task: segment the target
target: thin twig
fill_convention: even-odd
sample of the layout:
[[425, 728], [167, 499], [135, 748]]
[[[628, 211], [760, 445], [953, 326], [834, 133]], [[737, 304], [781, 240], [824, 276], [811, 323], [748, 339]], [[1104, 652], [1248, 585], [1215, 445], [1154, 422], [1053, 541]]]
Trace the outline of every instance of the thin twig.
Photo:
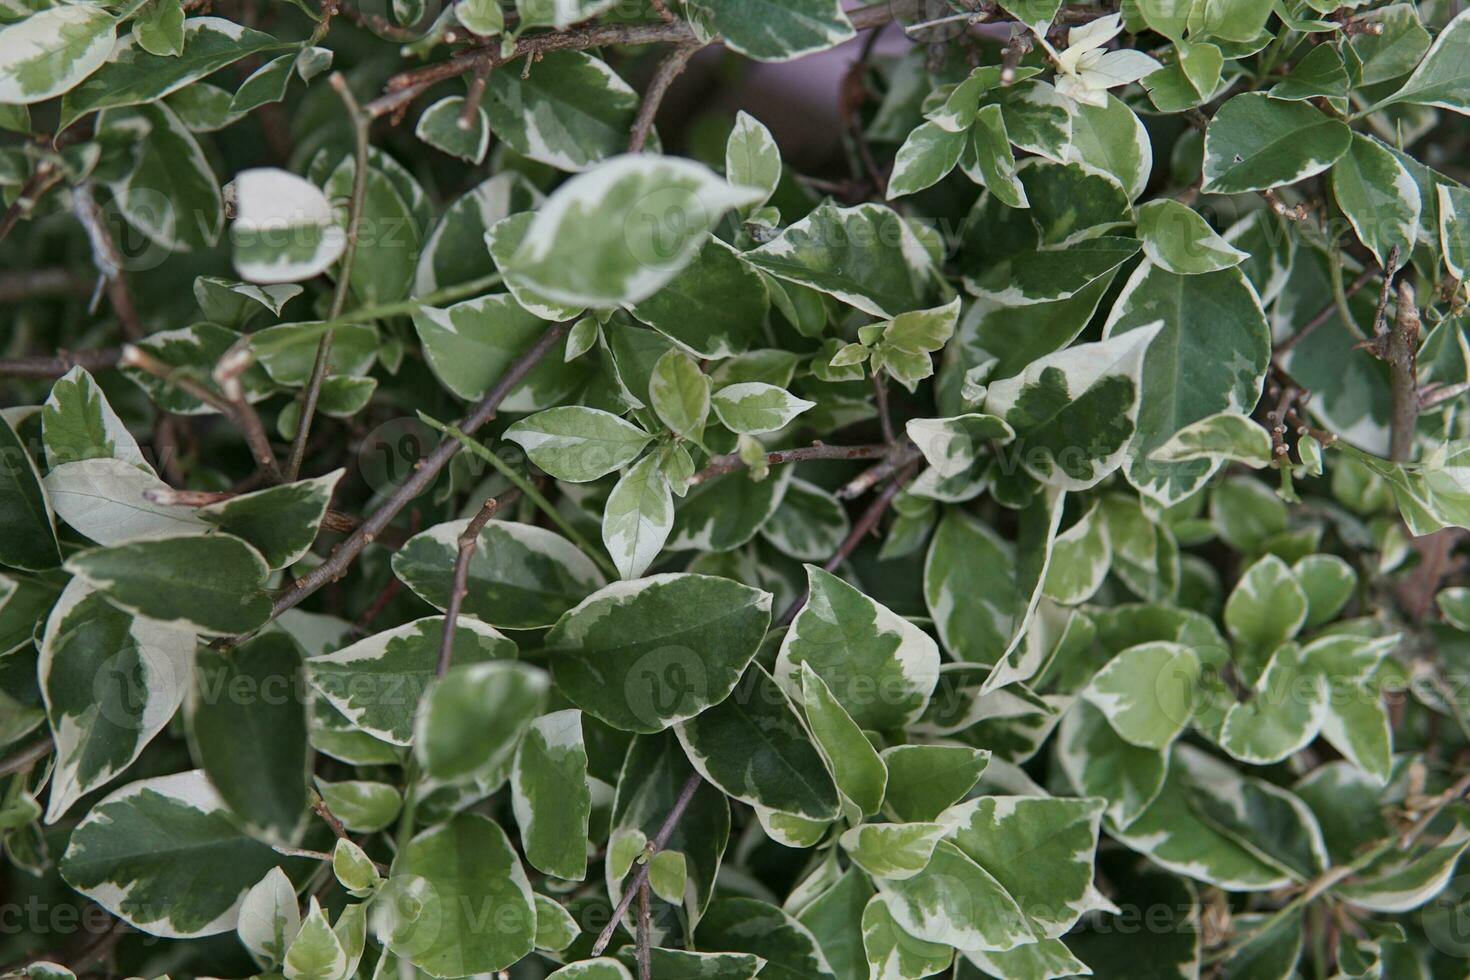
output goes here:
[[[358, 556], [389, 524], [405, 506], [430, 486], [443, 468], [463, 446], [456, 439], [445, 439], [426, 457], [418, 463], [412, 475], [371, 515], [318, 566], [296, 581], [274, 602], [273, 617], [297, 605], [328, 582], [341, 576]], [[466, 434], [471, 434], [495, 417], [502, 401], [569, 331], [574, 321], [566, 320], [549, 326], [538, 341], [515, 361], [457, 427]]]
[[62, 179], [63, 174], [60, 167], [51, 161], [41, 161], [29, 179], [23, 184], [19, 193], [0, 218], [0, 240], [4, 239], [20, 220], [31, 212], [45, 194]]
[[35, 378], [43, 379], [59, 377], [79, 365], [94, 374], [117, 366], [122, 356], [122, 348], [106, 348], [71, 352], [60, 348], [54, 356], [24, 356], [0, 360], [0, 376]]
[[659, 830], [645, 850], [644, 859], [633, 872], [630, 879], [625, 880], [622, 895], [607, 924], [599, 935], [590, 952], [591, 957], [599, 956], [606, 948], [619, 924], [622, 920], [640, 886], [647, 881], [652, 858], [666, 846], [673, 832], [693, 798], [701, 783], [701, 776], [696, 771], [689, 776]]
[[136, 340], [145, 335], [122, 269], [122, 259], [114, 241], [106, 226], [106, 221], [93, 195], [90, 181], [82, 181], [71, 192], [73, 210], [88, 236], [95, 265], [105, 284], [109, 300], [127, 339]]
[[919, 450], [911, 445], [907, 445], [882, 462], [870, 468], [838, 489], [834, 494], [840, 499], [854, 499], [864, 494], [883, 479], [921, 458]]
[[895, 433], [890, 414], [885, 376], [880, 372], [874, 371], [871, 376], [875, 394], [875, 403], [878, 414], [884, 441], [889, 447], [895, 444]]
[[166, 382], [214, 409], [228, 419], [233, 419], [233, 408], [230, 403], [214, 390], [174, 365], [168, 364], [139, 347], [129, 344], [124, 347], [119, 362], [121, 366], [137, 368]]
[[672, 83], [683, 71], [693, 54], [705, 45], [701, 43], [675, 45], [661, 60], [645, 91], [632, 127], [628, 148], [629, 153], [641, 153], [653, 128], [655, 117], [662, 101]]
[[348, 839], [348, 834], [344, 824], [330, 809], [327, 803], [314, 789], [311, 793], [311, 807], [328, 825], [332, 830], [335, 836], [340, 839]]
[[0, 273], [0, 303], [20, 302], [40, 297], [73, 293], [90, 289], [94, 281], [92, 277], [78, 270], [63, 268], [40, 268]]
[[231, 414], [252, 452], [266, 482], [272, 484], [282, 482], [282, 473], [264, 427], [257, 413], [246, 397], [240, 377], [253, 361], [249, 347], [242, 344], [228, 351], [220, 360], [213, 373], [213, 379], [231, 408]]
[[651, 980], [650, 927], [650, 912], [649, 883], [646, 875], [638, 885], [638, 907], [636, 941], [636, 958], [640, 980]]
[[54, 742], [48, 736], [20, 750], [4, 760], [0, 760], [0, 778], [19, 772], [28, 771], [35, 763], [44, 758], [53, 750]]
[[[364, 113], [354, 97], [344, 76], [335, 71], [328, 80], [343, 102], [354, 133], [354, 170], [345, 236], [345, 245], [337, 270], [338, 276], [328, 316], [328, 321], [336, 321], [342, 314], [350, 288], [351, 276], [358, 244], [359, 231], [369, 175], [369, 130], [372, 118]], [[322, 386], [327, 375], [334, 330], [329, 326], [323, 332], [318, 344], [311, 374], [303, 392], [297, 428], [288, 459], [284, 477], [287, 482], [293, 481], [299, 476]]]
[[[881, 458], [889, 452], [889, 447], [883, 445], [838, 446], [818, 444], [812, 446], [766, 452], [764, 462], [769, 465], [815, 460], [852, 460]], [[691, 477], [690, 484], [702, 483], [714, 477], [745, 468], [747, 464], [737, 453], [712, 456], [705, 466]]]
[[441, 678], [448, 671], [452, 657], [456, 626], [463, 599], [467, 593], [468, 573], [480, 533], [502, 508], [509, 505], [521, 496], [522, 491], [517, 487], [498, 496], [488, 498], [458, 536], [456, 557], [448, 602], [446, 607], [436, 675]]
[[[1273, 357], [1279, 361], [1288, 352], [1300, 343], [1313, 332], [1332, 318], [1338, 307], [1335, 300], [1328, 303], [1307, 321], [1292, 335], [1276, 346]], [[1358, 291], [1380, 271], [1370, 267], [1363, 270], [1344, 290], [1344, 295], [1350, 297]]]
[[[277, 844], [273, 844], [272, 849], [283, 856], [294, 857], [325, 862], [331, 864], [334, 856], [332, 853]], [[389, 866], [372, 859], [372, 863], [380, 875], [386, 876], [389, 872]]]

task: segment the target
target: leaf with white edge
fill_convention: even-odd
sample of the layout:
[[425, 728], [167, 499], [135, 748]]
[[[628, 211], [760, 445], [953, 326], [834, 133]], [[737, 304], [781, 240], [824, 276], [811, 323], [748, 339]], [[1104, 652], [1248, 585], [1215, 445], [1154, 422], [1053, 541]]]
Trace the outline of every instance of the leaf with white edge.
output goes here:
[[[407, 296], [413, 281], [422, 239], [430, 219], [422, 189], [414, 178], [384, 154], [370, 154], [368, 174], [362, 200], [360, 224], [382, 231], [370, 236], [360, 234], [351, 270], [351, 293], [361, 304], [370, 305], [401, 300]], [[355, 183], [355, 158], [348, 154], [320, 181], [324, 192], [333, 203], [333, 214], [338, 226], [346, 228], [349, 218], [345, 202], [352, 200]]]
[[52, 777], [46, 819], [49, 824], [64, 815], [76, 801], [126, 768], [173, 716], [187, 688], [195, 642], [193, 634], [124, 613], [80, 579], [73, 579], [57, 600], [45, 622], [36, 669], [58, 757]]
[[449, 203], [424, 240], [415, 272], [413, 294], [419, 296], [449, 286], [474, 280], [497, 271], [496, 255], [486, 253], [486, 233], [507, 217], [520, 212], [527, 223], [532, 216], [529, 212], [543, 200], [541, 193], [518, 172], [506, 171], [491, 177]]
[[[172, 369], [198, 377], [207, 377], [222, 358], [241, 342], [243, 336], [235, 330], [205, 321], [181, 328], [154, 332], [136, 342], [136, 346]], [[124, 362], [121, 371], [142, 388], [159, 408], [172, 413], [185, 415], [216, 414], [217, 410], [178, 388], [172, 383]], [[239, 377], [246, 400], [252, 405], [275, 392], [276, 386], [261, 366], [252, 364]]]
[[976, 114], [976, 121], [969, 134], [970, 144], [962, 154], [960, 165], [972, 179], [984, 185], [994, 196], [1008, 207], [1023, 208], [1030, 206], [1024, 188], [1016, 174], [1016, 163], [1001, 106], [997, 104], [982, 106]]
[[1336, 555], [1318, 554], [1299, 559], [1292, 567], [1293, 573], [1308, 599], [1308, 613], [1305, 626], [1315, 627], [1330, 621], [1340, 612], [1356, 590], [1358, 578], [1355, 568]]
[[486, 109], [490, 130], [521, 154], [564, 171], [586, 171], [625, 149], [640, 97], [607, 63], [583, 51], [546, 51], [539, 63], [545, 70], [523, 75], [519, 72], [491, 72], [486, 89]]
[[313, 896], [309, 911], [292, 941], [282, 964], [282, 972], [287, 980], [346, 980], [348, 973], [348, 958], [347, 953], [331, 926], [326, 914]]
[[746, 472], [734, 472], [720, 475], [693, 485], [676, 509], [674, 529], [666, 546], [672, 550], [696, 549], [724, 553], [746, 544], [763, 528], [781, 506], [793, 476], [794, 467], [785, 466], [776, 468], [767, 479], [753, 484]]
[[1398, 851], [1392, 851], [1381, 861], [1370, 865], [1360, 876], [1334, 886], [1333, 894], [1358, 908], [1387, 913], [1403, 912], [1419, 907], [1441, 892], [1454, 874], [1459, 858], [1470, 845], [1470, 833], [1462, 827], [1455, 827], [1441, 842], [1410, 858], [1403, 858]]
[[915, 193], [937, 183], [950, 173], [959, 161], [969, 139], [968, 131], [952, 132], [932, 122], [924, 122], [913, 130], [898, 151], [886, 190], [886, 198], [891, 199]]
[[661, 421], [677, 436], [699, 438], [710, 407], [710, 382], [694, 359], [682, 351], [671, 348], [654, 363], [649, 384], [650, 403]]
[[639, 302], [656, 292], [693, 260], [711, 230], [727, 210], [755, 200], [761, 192], [731, 185], [702, 165], [682, 159], [629, 155], [613, 158], [559, 186], [534, 217], [521, 244], [505, 269], [555, 301], [592, 306], [610, 306]]
[[746, 262], [775, 277], [818, 290], [874, 316], [888, 317], [929, 307], [937, 275], [933, 259], [908, 223], [892, 209], [871, 203], [843, 209], [827, 201], [799, 221], [785, 229], [778, 238], [742, 255]]
[[881, 756], [889, 775], [884, 798], [884, 813], [900, 822], [929, 822], [937, 820], [944, 811], [971, 791], [990, 760], [990, 752], [952, 744], [910, 744], [891, 747], [882, 751]]
[[230, 229], [235, 270], [247, 281], [270, 284], [306, 280], [319, 275], [335, 263], [345, 249], [346, 233], [336, 222], [330, 202], [318, 187], [303, 178], [278, 169], [259, 168], [239, 172], [232, 183], [235, 219]]
[[171, 491], [169, 486], [151, 472], [127, 461], [108, 457], [88, 459], [56, 466], [42, 480], [48, 499], [61, 519], [80, 534], [102, 545], [114, 545], [142, 538], [204, 533], [208, 528], [190, 509], [151, 502], [146, 494]]
[[1348, 151], [1333, 165], [1331, 177], [1334, 199], [1351, 223], [1359, 239], [1385, 268], [1393, 251], [1398, 266], [1407, 264], [1418, 234], [1421, 205], [1420, 191], [1411, 174], [1389, 150], [1372, 138], [1355, 133]]
[[1153, 148], [1148, 132], [1136, 114], [1116, 96], [1109, 93], [1105, 107], [1078, 103], [1072, 109], [1072, 138], [1065, 146], [1065, 159], [1069, 162], [1078, 162], [1110, 174], [1125, 188], [1131, 200], [1136, 200], [1147, 188], [1153, 165]]
[[633, 975], [619, 960], [609, 957], [598, 957], [591, 959], [578, 961], [567, 965], [549, 974], [547, 980], [633, 980]]
[[[607, 583], [604, 575], [585, 553], [557, 533], [535, 525], [495, 520], [481, 529], [470, 562], [462, 612], [501, 629], [534, 629], [552, 625], [559, 616]], [[436, 525], [410, 539], [392, 557], [393, 572], [425, 601], [442, 610], [447, 608], [460, 536], [470, 521], [464, 519]]]
[[850, 522], [845, 508], [835, 496], [823, 489], [796, 477], [791, 477], [778, 508], [760, 528], [760, 536], [783, 554], [801, 561], [824, 561], [837, 550], [850, 531]]
[[838, 791], [825, 762], [781, 688], [761, 666], [753, 664], [728, 698], [680, 724], [675, 729], [690, 761], [704, 777], [734, 799], [813, 821], [833, 820], [839, 815]]
[[118, 42], [104, 64], [63, 96], [58, 132], [87, 113], [104, 109], [143, 104], [160, 99], [219, 69], [247, 57], [293, 46], [264, 33], [248, 29], [223, 18], [208, 16], [187, 18], [184, 23], [184, 54], [176, 56], [150, 54], [130, 36]]
[[558, 321], [578, 317], [584, 310], [583, 304], [571, 305], [558, 302], [536, 291], [529, 282], [518, 275], [511, 267], [512, 260], [524, 241], [532, 223], [536, 220], [536, 212], [528, 210], [506, 216], [495, 222], [483, 235], [483, 239], [495, 266], [502, 274], [507, 287], [515, 301], [527, 311], [544, 320]]
[[[307, 813], [307, 782], [311, 758], [308, 741], [302, 650], [287, 633], [275, 631], [259, 634], [230, 652], [200, 647], [185, 713], [192, 755], [221, 797], [246, 826], [267, 839], [288, 842], [294, 839]], [[242, 743], [250, 746], [248, 753], [240, 750]]]
[[543, 708], [551, 685], [545, 670], [512, 660], [503, 660], [455, 666], [427, 687], [414, 724], [414, 750], [423, 772], [433, 780], [450, 783], [472, 780], [483, 786], [499, 786], [509, 774], [521, 737]]
[[415, 137], [449, 155], [476, 165], [482, 161], [488, 148], [490, 124], [485, 108], [478, 106], [469, 116], [470, 125], [461, 127], [465, 103], [464, 97], [452, 96], [440, 100], [423, 110], [415, 127]]
[[1407, 81], [1394, 93], [1374, 107], [1378, 108], [1397, 103], [1405, 103], [1434, 106], [1462, 114], [1470, 114], [1470, 73], [1466, 69], [1470, 54], [1470, 12], [1462, 12], [1447, 25]]
[[755, 899], [739, 897], [723, 897], [711, 904], [701, 924], [701, 946], [707, 950], [750, 953], [766, 961], [759, 971], [762, 980], [833, 980], [831, 966], [812, 933], [796, 919], [776, 907]]
[[1213, 114], [1205, 138], [1202, 190], [1206, 193], [1238, 193], [1292, 184], [1328, 169], [1348, 151], [1354, 137], [1345, 123], [1331, 118], [1306, 103], [1277, 100], [1261, 93], [1249, 92], [1232, 97]]
[[1191, 804], [1195, 812], [1205, 823], [1234, 840], [1263, 860], [1302, 882], [1312, 881], [1326, 869], [1329, 861], [1322, 833], [1310, 808], [1289, 791], [1260, 779], [1238, 777], [1231, 780], [1197, 782], [1191, 789]]
[[303, 558], [315, 540], [337, 484], [345, 471], [339, 469], [323, 476], [240, 495], [199, 509], [195, 515], [202, 521], [245, 540], [258, 550], [271, 568], [283, 568]]
[[805, 719], [817, 747], [826, 761], [839, 791], [863, 815], [876, 813], [882, 805], [887, 779], [887, 769], [875, 748], [809, 663], [801, 664], [799, 691]]
[[765, 0], [694, 0], [690, 10], [711, 33], [720, 35], [731, 49], [759, 61], [784, 61], [830, 48], [853, 37], [854, 29], [838, 0], [787, 0], [778, 4]]
[[903, 980], [907, 978], [928, 976], [949, 969], [955, 952], [948, 944], [932, 943], [911, 936], [898, 926], [882, 897], [874, 896], [866, 903], [861, 916], [861, 938], [870, 980]]
[[1052, 84], [1038, 79], [1028, 79], [1002, 88], [998, 98], [1009, 138], [1015, 146], [1049, 160], [1058, 161], [1063, 159], [1072, 140], [1072, 107], [1075, 103], [1061, 94]]
[[541, 893], [535, 893], [534, 898], [536, 913], [536, 948], [541, 950], [558, 951], [566, 949], [581, 933], [580, 927], [569, 911], [558, 902]]
[[[494, 294], [467, 300], [445, 308], [422, 306], [413, 313], [413, 323], [429, 367], [444, 386], [465, 401], [479, 400], [505, 373], [513, 363], [533, 347], [548, 328], [540, 314], [522, 307], [512, 295]], [[586, 381], [587, 373], [580, 365], [567, 365], [563, 356], [543, 358], [507, 396], [502, 404], [507, 411], [534, 411], [552, 407], [579, 389]]]
[[[366, 638], [334, 652], [307, 659], [307, 677], [313, 688], [359, 729], [393, 745], [412, 745], [414, 721], [421, 697], [435, 675], [443, 629], [443, 617], [434, 616], [416, 620]], [[516, 657], [515, 645], [493, 629], [465, 616], [456, 623], [452, 662], [460, 666]]]
[[511, 777], [512, 799], [527, 861], [539, 871], [562, 879], [580, 881], [586, 877], [588, 829], [592, 803], [587, 773], [588, 763], [581, 712], [572, 708], [546, 714], [532, 722], [517, 750]]
[[546, 636], [545, 647], [557, 687], [575, 704], [607, 724], [626, 731], [653, 733], [696, 715], [729, 696], [762, 641], [770, 619], [771, 595], [726, 579], [693, 574], [665, 574], [609, 585], [564, 614]]
[[1001, 538], [990, 526], [959, 508], [949, 509], [939, 523], [927, 553], [924, 571], [925, 602], [945, 651], [958, 660], [992, 665], [1005, 654], [1023, 619], [1020, 613], [1028, 597], [1018, 594], [1014, 544]]
[[1456, 278], [1463, 279], [1470, 273], [1470, 233], [1466, 232], [1467, 224], [1465, 217], [1470, 215], [1470, 189], [1442, 184], [1436, 187], [1439, 244], [1445, 266]]
[[272, 604], [264, 589], [269, 569], [260, 554], [241, 539], [225, 534], [206, 536], [181, 536], [140, 540], [79, 552], [66, 561], [66, 569], [105, 593], [109, 601], [136, 614], [208, 635], [225, 635], [251, 632], [269, 620]]
[[504, 438], [520, 445], [534, 464], [555, 478], [572, 482], [590, 482], [631, 463], [652, 438], [646, 431], [612, 414], [598, 409], [570, 405], [545, 410], [513, 424], [504, 432]]
[[[502, 828], [484, 815], [461, 813], [450, 821], [425, 830], [408, 842], [394, 860], [389, 879], [373, 904], [373, 931], [387, 948], [432, 976], [457, 977], [496, 972], [509, 966], [533, 951], [537, 922], [532, 890], [519, 860]], [[494, 927], [488, 929], [482, 915], [493, 909]]]
[[224, 205], [219, 182], [197, 140], [171, 110], [161, 103], [105, 111], [98, 119], [96, 129], [100, 141], [122, 141], [132, 147], [132, 165], [122, 177], [106, 182], [114, 203], [128, 223], [165, 249], [185, 252], [210, 248], [217, 242], [224, 223]]
[[363, 780], [346, 780], [338, 782], [327, 782], [318, 778], [316, 787], [329, 810], [350, 830], [362, 833], [374, 833], [390, 827], [401, 811], [402, 797], [397, 788], [388, 783]]
[[43, 438], [48, 468], [53, 469], [65, 463], [97, 458], [115, 458], [147, 470], [151, 470], [136, 441], [113, 410], [101, 388], [83, 367], [74, 367], [54, 383], [41, 413]]
[[1017, 376], [989, 385], [983, 407], [986, 412], [1002, 417], [1017, 434], [1015, 449], [1024, 469], [1037, 480], [1064, 490], [1089, 489], [1119, 467], [1136, 428], [1145, 357], [1151, 343], [1164, 327], [1158, 321], [1099, 343], [1078, 345], [1037, 360]]
[[657, 557], [668, 537], [673, 526], [674, 510], [670, 484], [657, 454], [649, 454], [628, 469], [613, 488], [604, 507], [602, 522], [602, 539], [623, 580], [641, 577]]
[[744, 206], [743, 213], [763, 206], [775, 192], [780, 181], [782, 170], [780, 151], [768, 128], [753, 116], [743, 110], [737, 112], [734, 126], [726, 142], [725, 153], [725, 176], [733, 184], [758, 189], [764, 192], [765, 196]]
[[114, 50], [116, 18], [100, 7], [85, 5], [63, 5], [37, 10], [0, 30], [0, 104], [27, 104], [43, 101], [68, 91], [100, 67]]
[[1224, 622], [1235, 644], [1231, 654], [1247, 683], [1254, 684], [1265, 668], [1267, 659], [1278, 646], [1294, 637], [1305, 621], [1307, 613], [1307, 598], [1288, 566], [1274, 555], [1267, 555], [1246, 569], [1227, 600], [1224, 612]]
[[1219, 736], [1220, 747], [1236, 759], [1256, 765], [1272, 764], [1287, 758], [1311, 743], [1320, 732], [1325, 715], [1328, 692], [1319, 675], [1310, 669], [1300, 647], [1294, 643], [1286, 643], [1276, 649], [1253, 685], [1249, 699], [1231, 704], [1226, 712]]
[[0, 452], [7, 463], [0, 470], [0, 564], [29, 571], [36, 571], [53, 568], [61, 562], [61, 556], [55, 530], [51, 504], [34, 461], [9, 420], [0, 418]]
[[713, 410], [722, 423], [733, 432], [752, 435], [778, 431], [789, 424], [799, 415], [814, 407], [817, 403], [797, 397], [780, 387], [760, 382], [744, 382], [725, 386], [715, 392], [711, 399]]
[[1101, 586], [1112, 563], [1112, 546], [1106, 530], [1104, 513], [1100, 504], [1095, 504], [1084, 515], [1065, 531], [1056, 536], [1043, 582], [1043, 590], [1047, 598], [1062, 605], [1077, 605], [1090, 599]]
[[1163, 787], [1167, 770], [1168, 752], [1131, 745], [1120, 737], [1102, 712], [1085, 700], [1080, 699], [1071, 706], [1060, 722], [1056, 744], [1056, 756], [1068, 778], [1079, 793], [1108, 800], [1105, 814], [1111, 825], [1125, 829], [1152, 803]]
[[1176, 201], [1165, 199], [1146, 203], [1138, 208], [1138, 233], [1146, 256], [1156, 265], [1171, 273], [1187, 275], [1215, 272], [1240, 264], [1249, 254], [1236, 248], [1215, 232], [1197, 211]]
[[1146, 261], [1133, 273], [1108, 318], [1103, 334], [1112, 340], [1163, 323], [1145, 358], [1136, 433], [1129, 444], [1125, 474], [1138, 491], [1167, 507], [1196, 491], [1217, 467], [1209, 461], [1162, 463], [1151, 459], [1151, 454], [1186, 426], [1223, 411], [1250, 412], [1259, 397], [1271, 350], [1270, 330], [1255, 292], [1238, 268], [1180, 277]]
[[249, 889], [239, 908], [237, 931], [241, 942], [264, 968], [268, 969], [282, 963], [287, 949], [301, 927], [301, 920], [294, 887], [280, 867], [272, 867], [259, 882]]
[[928, 865], [916, 876], [901, 880], [877, 879], [879, 894], [897, 926], [912, 937], [931, 943], [967, 949], [1007, 950], [1036, 940], [1037, 936], [1022, 909], [999, 881], [949, 840], [939, 842]]
[[989, 267], [979, 277], [966, 277], [966, 287], [972, 294], [996, 304], [1015, 306], [1054, 302], [1070, 298], [1111, 273], [1139, 251], [1139, 243], [1131, 238], [1100, 236], [1063, 245], [1047, 246], [1023, 252]]
[[[73, 830], [59, 869], [66, 883], [144, 933], [169, 938], [194, 938], [235, 930], [244, 894], [283, 859], [270, 847], [241, 833], [201, 770], [196, 770], [132, 782], [102, 799]], [[185, 903], [177, 898], [186, 891], [190, 899]]]
[[807, 664], [824, 682], [859, 727], [877, 730], [901, 729], [921, 715], [937, 682], [940, 659], [937, 645], [928, 634], [836, 576], [813, 565], [806, 565], [808, 597], [782, 641], [774, 672], [784, 685], [795, 690], [799, 668]]
[[1200, 664], [1195, 652], [1180, 643], [1149, 642], [1130, 647], [1117, 655], [1094, 676], [1081, 695], [1105, 714], [1118, 735], [1131, 744], [1157, 750], [1167, 748], [1189, 722], [1193, 714]]
[[939, 840], [946, 835], [948, 829], [943, 823], [896, 823], [864, 824], [846, 831], [839, 842], [852, 861], [875, 878], [899, 880], [913, 877], [926, 867]]
[[631, 314], [700, 358], [722, 359], [765, 345], [762, 323], [771, 304], [764, 278], [741, 260], [740, 253], [719, 239], [710, 237], [687, 266], [654, 294], [627, 308]]
[[1206, 459], [1217, 466], [1227, 462], [1242, 463], [1256, 470], [1268, 466], [1274, 457], [1271, 439], [1265, 428], [1239, 412], [1226, 411], [1211, 415], [1185, 426], [1150, 454], [1149, 459], [1160, 462], [1188, 462]]

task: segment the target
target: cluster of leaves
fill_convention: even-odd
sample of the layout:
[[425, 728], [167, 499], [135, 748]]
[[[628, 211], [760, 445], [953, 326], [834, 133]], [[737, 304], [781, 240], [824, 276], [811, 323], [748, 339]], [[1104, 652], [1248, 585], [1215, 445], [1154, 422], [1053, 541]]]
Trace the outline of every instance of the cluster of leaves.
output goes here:
[[[208, 15], [192, 0], [3, 0], [0, 15], [0, 161], [8, 406], [0, 411], [0, 959], [4, 976], [562, 977], [568, 980], [917, 980], [922, 977], [1463, 977], [1470, 949], [1459, 860], [1470, 844], [1470, 598], [1455, 551], [1470, 520], [1468, 186], [1470, 19], [1447, 4], [1271, 0], [1129, 0], [1119, 9], [1046, 0], [885, 4], [846, 11], [835, 0], [521, 1], [218, 3]], [[854, 44], [842, 122], [851, 174], [800, 173], [755, 115], [710, 112], [685, 127], [686, 155], [665, 155], [652, 123], [661, 97], [691, 58], [787, 62], [884, 29], [901, 44]]]

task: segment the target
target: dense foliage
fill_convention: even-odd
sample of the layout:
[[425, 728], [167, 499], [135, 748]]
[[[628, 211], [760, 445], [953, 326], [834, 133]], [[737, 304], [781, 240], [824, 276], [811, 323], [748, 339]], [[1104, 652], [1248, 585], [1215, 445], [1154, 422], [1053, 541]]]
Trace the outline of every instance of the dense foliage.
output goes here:
[[556, 977], [583, 980], [851, 980], [1117, 978], [1464, 977], [1470, 949], [1470, 890], [1456, 868], [1470, 841], [1470, 589], [1460, 547], [1470, 523], [1470, 322], [1463, 311], [1470, 242], [1470, 14], [1443, 0], [1126, 0], [1121, 8], [1046, 0], [908, 0], [844, 10], [838, 0], [392, 0], [0, 0], [0, 453], [0, 976]]

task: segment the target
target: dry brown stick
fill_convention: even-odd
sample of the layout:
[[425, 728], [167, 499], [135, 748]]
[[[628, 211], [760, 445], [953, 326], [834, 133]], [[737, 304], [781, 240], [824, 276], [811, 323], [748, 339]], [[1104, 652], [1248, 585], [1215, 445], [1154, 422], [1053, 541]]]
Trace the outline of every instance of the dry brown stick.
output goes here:
[[1415, 433], [1419, 410], [1419, 401], [1417, 377], [1417, 352], [1420, 328], [1420, 318], [1412, 285], [1402, 279], [1398, 285], [1398, 304], [1393, 326], [1386, 331], [1380, 356], [1389, 365], [1392, 402], [1390, 433], [1390, 458], [1401, 463], [1412, 459]]
[[641, 153], [653, 128], [655, 117], [665, 95], [675, 79], [681, 74], [694, 53], [705, 45], [697, 43], [674, 45], [660, 62], [645, 91], [632, 127], [628, 147], [628, 153]]
[[[342, 74], [334, 71], [329, 80], [345, 106], [354, 134], [354, 171], [343, 252], [337, 268], [338, 277], [327, 320], [334, 321], [341, 316], [349, 292], [369, 174], [369, 129], [372, 117], [362, 111]], [[322, 386], [327, 375], [334, 331], [328, 326], [319, 341], [311, 374], [303, 392], [296, 434], [293, 439], [284, 474], [285, 481], [294, 481], [300, 472]]]
[[0, 359], [0, 376], [24, 377], [45, 379], [58, 377], [65, 374], [74, 367], [80, 366], [93, 373], [117, 367], [122, 355], [121, 347], [78, 351], [58, 350], [56, 354], [49, 356], [39, 355]]
[[[273, 617], [295, 606], [328, 582], [343, 575], [356, 558], [389, 524], [406, 505], [430, 486], [442, 469], [463, 445], [455, 439], [445, 439], [426, 457], [417, 464], [413, 473], [398, 489], [318, 566], [296, 581], [274, 603]], [[457, 426], [470, 435], [495, 417], [501, 402], [569, 331], [574, 321], [566, 320], [549, 326], [538, 341], [515, 361], [492, 388]]]
[[311, 807], [328, 825], [338, 839], [350, 839], [344, 824], [331, 810], [322, 796], [313, 790], [311, 794]]
[[591, 957], [599, 956], [605, 949], [639, 889], [647, 880], [652, 858], [667, 845], [669, 839], [700, 785], [702, 777], [694, 771], [686, 781], [677, 798], [655, 836], [646, 848], [645, 859], [625, 882], [625, 888], [607, 924], [599, 935], [590, 952]]
[[481, 532], [502, 508], [511, 504], [521, 496], [521, 491], [516, 487], [498, 496], [488, 498], [458, 536], [456, 557], [447, 607], [446, 608], [436, 672], [436, 676], [441, 677], [447, 673], [452, 659], [456, 626], [463, 600], [468, 590], [467, 584], [470, 564]]
[[[818, 443], [812, 446], [783, 450], [772, 451], [765, 454], [765, 464], [770, 465], [813, 460], [852, 460], [881, 458], [889, 452], [889, 447], [884, 445], [836, 446]], [[705, 466], [691, 477], [691, 484], [702, 483], [716, 476], [735, 471], [747, 467], [745, 461], [736, 453], [713, 456]]]
[[919, 450], [911, 445], [905, 445], [890, 458], [870, 468], [838, 489], [834, 494], [840, 499], [854, 499], [865, 493], [886, 477], [921, 458]]
[[872, 375], [872, 382], [875, 393], [875, 405], [878, 413], [881, 429], [885, 443], [890, 446], [894, 445], [896, 441], [895, 434], [889, 409], [888, 396], [885, 376], [879, 372], [874, 371]]
[[0, 273], [0, 303], [19, 302], [41, 297], [80, 292], [91, 288], [93, 278], [78, 270], [63, 268], [41, 268]]
[[131, 344], [124, 346], [119, 362], [121, 366], [138, 368], [170, 384], [216, 410], [227, 419], [234, 419], [233, 406], [224, 398], [208, 386], [176, 367], [161, 360], [139, 347]]
[[257, 413], [246, 397], [240, 377], [253, 361], [249, 347], [242, 345], [230, 350], [221, 358], [213, 373], [214, 380], [226, 400], [232, 406], [232, 416], [251, 450], [266, 481], [273, 484], [282, 482], [282, 473], [264, 427]]
[[650, 912], [649, 883], [646, 875], [638, 886], [638, 906], [636, 944], [636, 958], [640, 980], [651, 980], [650, 927]]

